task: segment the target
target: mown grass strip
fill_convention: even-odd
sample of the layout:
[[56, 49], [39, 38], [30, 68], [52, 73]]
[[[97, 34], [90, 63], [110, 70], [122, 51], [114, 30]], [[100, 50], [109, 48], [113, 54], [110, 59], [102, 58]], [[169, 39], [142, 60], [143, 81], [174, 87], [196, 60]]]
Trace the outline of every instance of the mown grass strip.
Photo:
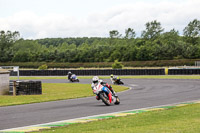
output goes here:
[[[43, 102], [60, 100], [71, 99], [79, 98], [83, 97], [94, 96], [94, 95], [92, 92], [91, 85], [89, 84], [82, 84], [66, 83], [68, 84], [62, 83], [43, 83], [42, 86], [42, 95], [21, 95], [17, 96], [5, 95], [0, 96], [0, 106], [16, 105], [23, 104], [36, 103]], [[113, 89], [114, 87], [116, 91], [117, 92], [129, 89], [128, 88], [128, 87], [113, 85]]]
[[[40, 131], [38, 132], [47, 133], [52, 133], [50, 132], [58, 133], [63, 132], [72, 133], [76, 132], [87, 133], [94, 133], [92, 132], [99, 133], [105, 132], [114, 133], [119, 133], [123, 132], [130, 133], [134, 132], [135, 133], [189, 133], [195, 133], [200, 132], [200, 125], [199, 127], [200, 119], [200, 104], [189, 104], [189, 105], [181, 107], [171, 108], [166, 110], [148, 111], [147, 112], [143, 111], [137, 111], [137, 115], [130, 115], [122, 117], [111, 117], [111, 119], [107, 119], [99, 121], [97, 121], [81, 124], [76, 124], [65, 127], [59, 128], [53, 128], [49, 130]], [[144, 113], [139, 113], [139, 112], [143, 112]], [[133, 112], [135, 111], [131, 111], [129, 112]]]
[[124, 113], [143, 113], [148, 111], [142, 110], [137, 110], [135, 111], [129, 111]]

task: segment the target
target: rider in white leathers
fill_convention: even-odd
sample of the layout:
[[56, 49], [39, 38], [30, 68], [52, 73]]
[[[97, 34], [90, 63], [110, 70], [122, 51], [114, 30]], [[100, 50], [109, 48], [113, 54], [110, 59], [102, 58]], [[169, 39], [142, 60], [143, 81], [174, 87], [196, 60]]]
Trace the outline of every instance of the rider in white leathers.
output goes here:
[[[115, 92], [112, 87], [112, 86], [105, 82], [104, 83], [102, 79], [101, 81], [98, 77], [99, 76], [94, 76], [92, 80], [91, 88], [93, 89], [95, 85], [96, 84], [100, 83], [102, 85], [108, 88], [109, 88], [109, 90], [114, 94], [112, 95], [117, 96]], [[96, 96], [96, 99], [99, 100], [100, 100], [99, 96]]]

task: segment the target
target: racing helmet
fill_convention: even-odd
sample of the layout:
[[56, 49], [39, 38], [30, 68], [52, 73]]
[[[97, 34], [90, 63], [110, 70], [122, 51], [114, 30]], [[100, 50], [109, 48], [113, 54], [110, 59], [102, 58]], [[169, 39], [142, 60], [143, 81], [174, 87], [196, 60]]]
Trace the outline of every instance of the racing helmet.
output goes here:
[[111, 74], [110, 77], [113, 78], [113, 74]]
[[69, 74], [71, 74], [70, 70], [68, 73]]
[[94, 84], [98, 82], [99, 81], [99, 77], [98, 76], [94, 76], [92, 79], [92, 81]]

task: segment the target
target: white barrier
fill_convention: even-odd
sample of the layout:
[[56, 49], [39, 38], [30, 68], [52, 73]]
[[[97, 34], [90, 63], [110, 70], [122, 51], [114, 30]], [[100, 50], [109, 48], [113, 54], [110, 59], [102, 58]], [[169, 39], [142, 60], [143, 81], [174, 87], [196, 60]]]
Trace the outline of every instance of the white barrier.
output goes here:
[[8, 93], [9, 91], [9, 72], [7, 71], [0, 71], [0, 95], [3, 95]]

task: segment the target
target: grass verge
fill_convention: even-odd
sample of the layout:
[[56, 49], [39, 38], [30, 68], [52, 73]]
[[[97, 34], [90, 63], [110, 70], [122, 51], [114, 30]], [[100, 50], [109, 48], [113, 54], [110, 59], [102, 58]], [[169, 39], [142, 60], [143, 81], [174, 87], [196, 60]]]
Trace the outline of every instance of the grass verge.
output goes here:
[[[154, 75], [150, 76], [152, 75], [148, 75], [146, 76], [120, 76], [120, 78], [124, 79], [128, 78], [135, 79], [200, 79], [200, 75]], [[41, 79], [67, 79], [67, 77], [65, 76], [39, 76], [41, 77], [35, 76], [28, 76], [26, 77], [20, 77], [20, 80], [32, 80], [36, 79], [34, 80]], [[79, 79], [92, 79], [93, 76], [78, 76]], [[108, 79], [111, 77], [107, 76], [100, 76], [100, 79]], [[11, 80], [15, 80], [18, 78], [16, 77], [10, 77]]]
[[[71, 99], [83, 97], [94, 96], [93, 92], [92, 94], [91, 85], [89, 84], [82, 84], [66, 83], [68, 84], [60, 83], [43, 83], [42, 86], [42, 95], [24, 95], [14, 96], [6, 95], [0, 96], [0, 106], [18, 105], [21, 104], [37, 103], [41, 102], [54, 101], [58, 100]], [[122, 91], [128, 89], [128, 87], [120, 86], [113, 85], [113, 87], [116, 91], [117, 92]]]
[[128, 133], [196, 133], [200, 132], [200, 125], [199, 127], [200, 119], [200, 104], [191, 104], [193, 105], [189, 105], [182, 107], [172, 108], [167, 110], [157, 111], [152, 111], [138, 114], [124, 117], [117, 117], [105, 120], [104, 120], [82, 124], [73, 124], [66, 127], [58, 128], [53, 128], [50, 130], [45, 130], [39, 132], [46, 133], [52, 133], [50, 132], [59, 133], [65, 133], [63, 132], [72, 133], [78, 132], [85, 133], [103, 133], [101, 132], [108, 133], [119, 133], [123, 132]]

